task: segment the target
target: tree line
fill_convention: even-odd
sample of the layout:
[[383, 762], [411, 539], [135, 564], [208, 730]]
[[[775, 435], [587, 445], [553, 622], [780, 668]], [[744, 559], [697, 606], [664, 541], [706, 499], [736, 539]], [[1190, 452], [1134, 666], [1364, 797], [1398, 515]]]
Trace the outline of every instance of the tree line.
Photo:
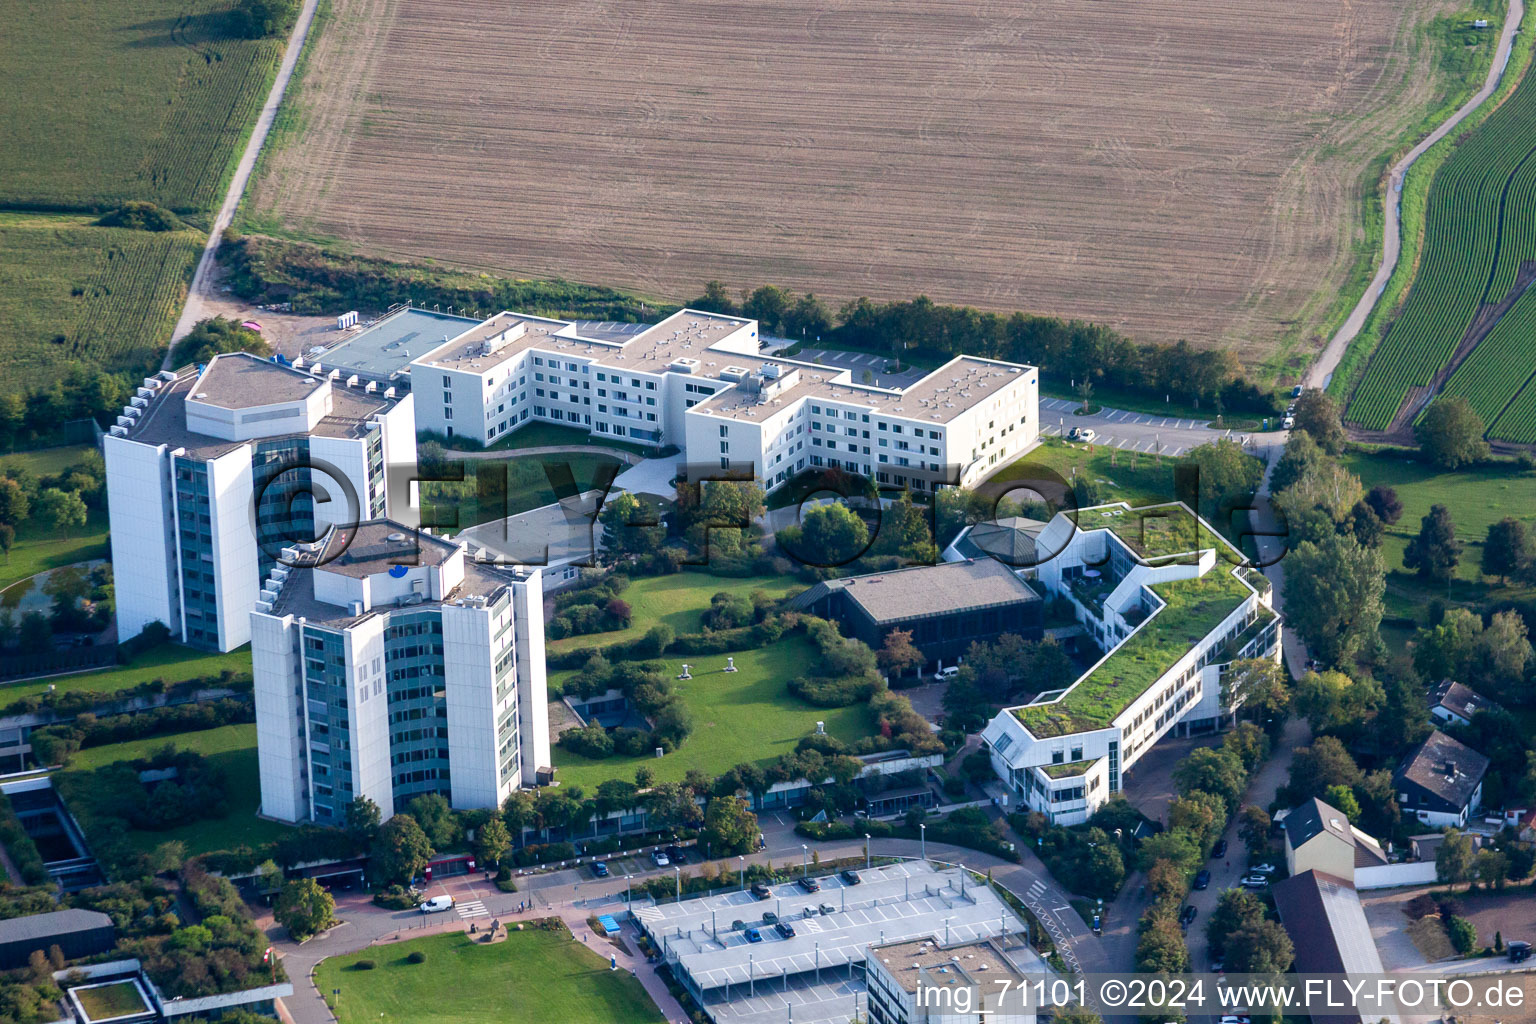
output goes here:
[[895, 359], [945, 360], [963, 354], [1038, 365], [1043, 377], [1061, 387], [1083, 381], [1157, 399], [1176, 394], [1182, 401], [1209, 402], [1221, 409], [1270, 416], [1280, 411], [1275, 393], [1247, 378], [1235, 354], [1227, 349], [1196, 349], [1184, 340], [1169, 344], [1135, 342], [1103, 325], [1018, 312], [1007, 314], [933, 303], [928, 297], [882, 302], [860, 297], [833, 311], [813, 294], [796, 295], [772, 285], [763, 285], [734, 299], [720, 281], [711, 281], [690, 306], [708, 311], [757, 318], [764, 332], [812, 345], [890, 352]]

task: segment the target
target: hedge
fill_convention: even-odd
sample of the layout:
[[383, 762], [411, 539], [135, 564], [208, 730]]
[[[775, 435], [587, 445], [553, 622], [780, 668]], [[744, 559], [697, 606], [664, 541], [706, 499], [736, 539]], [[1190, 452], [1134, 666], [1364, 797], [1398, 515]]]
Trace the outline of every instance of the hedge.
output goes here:
[[27, 886], [41, 886], [50, 882], [50, 876], [35, 843], [23, 828], [8, 797], [0, 792], [0, 839]]

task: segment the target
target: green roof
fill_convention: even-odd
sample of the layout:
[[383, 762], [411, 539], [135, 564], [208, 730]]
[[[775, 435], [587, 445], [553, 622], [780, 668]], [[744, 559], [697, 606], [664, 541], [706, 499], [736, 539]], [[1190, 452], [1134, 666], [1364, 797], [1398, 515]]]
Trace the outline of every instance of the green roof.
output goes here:
[[1221, 624], [1252, 592], [1234, 576], [1232, 569], [1218, 561], [1217, 568], [1197, 578], [1153, 584], [1149, 587], [1167, 604], [1055, 702], [1011, 709], [1020, 722], [1036, 737], [1043, 738], [1107, 728], [1120, 712], [1170, 670], [1177, 661]]
[[1040, 770], [1053, 779], [1060, 779], [1083, 775], [1096, 763], [1096, 759], [1087, 759], [1063, 764], [1052, 764], [1038, 766]]
[[[1077, 527], [1084, 531], [1106, 528], [1110, 530], [1133, 551], [1149, 562], [1207, 548], [1218, 548], [1218, 558], [1229, 545], [1183, 504], [1175, 503], [1126, 509], [1118, 505], [1086, 509], [1077, 514]], [[1121, 513], [1104, 515], [1105, 511]]]

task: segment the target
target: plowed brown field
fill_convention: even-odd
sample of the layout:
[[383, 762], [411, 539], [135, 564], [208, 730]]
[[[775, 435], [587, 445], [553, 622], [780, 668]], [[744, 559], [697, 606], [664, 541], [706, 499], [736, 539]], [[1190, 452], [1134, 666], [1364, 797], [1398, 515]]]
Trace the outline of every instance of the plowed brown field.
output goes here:
[[1367, 168], [1442, 87], [1408, 42], [1443, 0], [738, 0], [333, 0], [333, 15], [310, 54], [294, 110], [299, 125], [269, 157], [250, 203], [252, 223], [343, 239], [371, 252], [618, 286], [680, 301], [715, 277], [734, 287], [771, 282], [831, 299], [928, 295], [936, 300], [1093, 318], [1142, 338], [1233, 344], [1255, 362], [1312, 338], [1360, 240], [1358, 209]]

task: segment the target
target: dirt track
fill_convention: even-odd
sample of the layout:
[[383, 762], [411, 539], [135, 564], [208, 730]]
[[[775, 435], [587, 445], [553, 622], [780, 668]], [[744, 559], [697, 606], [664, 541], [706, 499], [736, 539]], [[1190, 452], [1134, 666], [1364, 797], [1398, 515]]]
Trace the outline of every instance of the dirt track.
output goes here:
[[390, 256], [431, 256], [461, 265], [623, 286], [685, 300], [711, 277], [739, 286], [771, 281], [831, 298], [910, 296], [1089, 317], [1146, 338], [1235, 343], [1252, 360], [1267, 356], [1281, 339], [1321, 344], [1308, 333], [1342, 275], [1362, 170], [1414, 107], [1427, 102], [1432, 86], [1405, 58], [1405, 31], [1440, 0], [1327, 0], [1054, 4], [981, 0], [785, 0], [771, 5], [715, 0], [495, 4], [489, 0], [336, 0], [296, 99], [304, 129], [270, 160], [252, 207], [300, 232], [332, 236]]

